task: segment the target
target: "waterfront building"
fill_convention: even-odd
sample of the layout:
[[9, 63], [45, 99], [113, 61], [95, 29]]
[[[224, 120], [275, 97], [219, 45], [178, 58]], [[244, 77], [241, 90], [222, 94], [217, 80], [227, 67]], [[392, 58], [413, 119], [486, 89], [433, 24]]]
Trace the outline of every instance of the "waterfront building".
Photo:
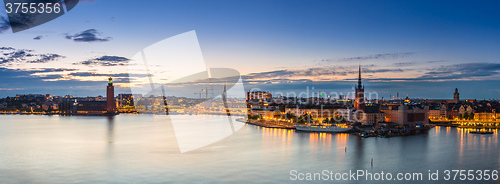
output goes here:
[[132, 94], [118, 94], [116, 101], [117, 105], [117, 111], [121, 113], [129, 113], [136, 112], [136, 110], [134, 104], [134, 99]]
[[479, 113], [474, 113], [473, 116], [474, 116], [474, 120], [483, 121], [495, 121], [497, 117], [497, 114], [494, 112], [477, 112]]
[[272, 93], [271, 92], [261, 91], [248, 91], [246, 95], [246, 100], [249, 101], [256, 101], [260, 102], [267, 101], [267, 102], [271, 101], [272, 97]]
[[429, 106], [429, 119], [435, 120], [438, 119], [442, 118], [441, 114], [441, 110], [440, 106], [434, 105], [433, 106]]
[[463, 115], [462, 116], [466, 113], [469, 114], [473, 113], [473, 110], [471, 106], [467, 105], [462, 105], [459, 109], [459, 115]]
[[419, 123], [424, 124], [424, 125], [429, 123], [429, 107], [427, 106], [406, 105], [403, 105], [399, 106], [383, 106], [381, 109], [385, 116], [385, 121], [395, 123], [399, 125], [407, 125], [411, 127], [415, 127], [415, 125]]
[[459, 117], [459, 110], [461, 106], [462, 105], [454, 103], [450, 103], [445, 105], [446, 109], [446, 113], [445, 118], [450, 119], [454, 119]]
[[103, 114], [107, 112], [107, 101], [99, 101], [93, 100], [95, 101], [79, 101], [77, 102], [76, 111], [77, 114]]
[[381, 113], [381, 107], [379, 104], [371, 103], [367, 103], [365, 106], [365, 111], [358, 113], [357, 116], [360, 117], [356, 119], [364, 125], [373, 125], [377, 123], [382, 122], [385, 120], [385, 115], [382, 111]]

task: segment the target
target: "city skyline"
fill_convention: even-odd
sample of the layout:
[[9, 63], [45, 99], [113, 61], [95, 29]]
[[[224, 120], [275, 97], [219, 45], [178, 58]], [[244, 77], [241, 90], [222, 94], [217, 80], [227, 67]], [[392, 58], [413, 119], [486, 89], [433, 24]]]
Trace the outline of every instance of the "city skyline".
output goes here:
[[[382, 97], [387, 98], [399, 92], [400, 96], [408, 95], [412, 98], [451, 98], [455, 88], [460, 88], [462, 98], [497, 99], [500, 92], [498, 53], [500, 37], [496, 32], [500, 29], [499, 14], [494, 8], [496, 1], [473, 4], [453, 1], [451, 8], [447, 2], [406, 2], [388, 3], [315, 1], [311, 2], [294, 1], [280, 2], [255, 1], [238, 3], [224, 1], [191, 3], [179, 1], [159, 2], [157, 7], [130, 1], [122, 1], [118, 3], [104, 1], [84, 1], [67, 14], [40, 26], [22, 32], [12, 33], [3, 21], [0, 36], [2, 55], [0, 61], [0, 97], [11, 96], [16, 94], [45, 93], [60, 95], [91, 96], [104, 95], [102, 79], [111, 72], [115, 82], [117, 93], [129, 93], [128, 76], [125, 64], [141, 49], [160, 40], [192, 30], [196, 31], [207, 67], [212, 68], [221, 67], [237, 69], [241, 74], [246, 90], [257, 88], [267, 91], [299, 92], [314, 88], [319, 91], [353, 92], [359, 64], [363, 69], [366, 92], [377, 92]], [[137, 14], [119, 13], [105, 8], [132, 9], [139, 5]], [[0, 7], [0, 17], [6, 17], [4, 7]], [[80, 23], [70, 28], [63, 26], [75, 22]], [[92, 16], [86, 12], [95, 12]]]

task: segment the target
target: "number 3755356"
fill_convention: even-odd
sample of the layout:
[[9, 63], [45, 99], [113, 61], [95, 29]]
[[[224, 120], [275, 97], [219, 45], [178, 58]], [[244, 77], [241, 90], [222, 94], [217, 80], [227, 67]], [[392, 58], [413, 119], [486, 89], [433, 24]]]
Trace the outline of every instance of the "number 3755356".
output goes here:
[[59, 3], [6, 3], [5, 5], [7, 14], [8, 13], [28, 13], [33, 14], [52, 13], [59, 13], [61, 10], [61, 4]]

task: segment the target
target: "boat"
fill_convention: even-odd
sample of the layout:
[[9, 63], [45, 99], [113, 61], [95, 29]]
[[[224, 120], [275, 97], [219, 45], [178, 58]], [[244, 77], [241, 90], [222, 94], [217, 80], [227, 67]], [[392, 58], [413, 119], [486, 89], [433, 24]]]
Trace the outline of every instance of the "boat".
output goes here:
[[339, 133], [344, 133], [349, 131], [353, 129], [351, 128], [345, 128], [337, 126], [326, 126], [316, 125], [312, 125], [296, 124], [295, 126], [296, 130], [300, 131], [319, 132]]
[[489, 131], [471, 131], [468, 133], [477, 134], [492, 134], [495, 132]]

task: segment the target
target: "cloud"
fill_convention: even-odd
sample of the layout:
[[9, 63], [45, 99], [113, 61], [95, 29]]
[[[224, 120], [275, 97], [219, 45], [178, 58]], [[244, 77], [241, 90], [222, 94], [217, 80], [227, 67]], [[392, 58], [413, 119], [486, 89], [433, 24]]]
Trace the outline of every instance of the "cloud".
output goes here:
[[73, 63], [73, 65], [78, 65], [97, 66], [124, 66], [131, 60], [129, 59], [124, 57], [116, 56], [103, 56], [89, 60], [77, 63]]
[[34, 38], [32, 39], [36, 40], [40, 40], [44, 37], [40, 35], [38, 36], [37, 36]]
[[459, 64], [442, 66], [435, 68], [428, 69], [426, 73], [421, 76], [412, 78], [385, 78], [371, 79], [374, 81], [431, 81], [464, 80], [484, 80], [493, 79], [491, 78], [500, 74], [500, 63], [462, 63], [464, 64]]
[[[109, 76], [109, 74], [96, 73], [92, 72], [73, 72], [75, 73], [71, 73], [68, 75], [80, 77], [84, 77], [97, 76], [97, 77], [102, 76]], [[129, 74], [127, 73], [121, 73], [117, 74], [111, 74], [112, 77], [129, 77]]]
[[361, 56], [346, 58], [340, 59], [340, 61], [360, 61], [376, 59], [394, 59], [398, 58], [411, 56], [415, 54], [415, 52], [403, 52], [401, 53], [391, 53], [377, 54], [373, 55]]
[[[471, 80], [490, 80], [496, 77], [496, 79], [500, 79], [500, 63], [462, 63], [464, 64], [446, 65], [434, 68], [423, 69], [422, 74], [414, 73], [414, 77], [396, 78], [387, 78], [385, 74], [383, 75], [373, 76], [364, 80], [373, 82], [377, 81], [382, 82], [409, 81], [441, 81], [460, 80], [464, 81]], [[251, 83], [258, 83], [263, 84], [270, 83], [274, 84], [279, 83], [291, 83], [298, 82], [302, 79], [313, 81], [346, 81], [357, 80], [357, 78], [345, 78], [345, 76], [349, 76], [353, 74], [357, 74], [357, 68], [337, 66], [339, 67], [312, 68], [296, 70], [279, 70], [264, 72], [247, 74], [242, 76], [243, 79]], [[364, 66], [362, 69], [363, 76], [368, 76], [367, 74], [387, 73], [396, 76], [395, 73], [401, 73], [409, 71], [414, 71], [417, 69], [385, 68], [373, 68], [376, 66]]]
[[48, 54], [38, 54], [34, 53], [34, 50], [22, 49], [17, 49], [10, 47], [0, 47], [0, 65], [10, 64], [15, 63], [45, 63], [47, 62], [56, 60], [65, 57], [58, 54], [46, 53]]
[[16, 50], [12, 47], [0, 47], [0, 50]]
[[362, 73], [379, 73], [394, 72], [403, 72], [407, 70], [399, 69], [362, 69]]
[[89, 29], [73, 35], [67, 34], [66, 34], [65, 38], [67, 39], [71, 39], [76, 42], [106, 42], [111, 40], [112, 39], [111, 37], [99, 38], [98, 36], [102, 35], [103, 34], [95, 29]]
[[394, 65], [399, 66], [407, 66], [415, 64], [415, 62], [400, 62], [398, 63], [394, 63]]
[[39, 59], [28, 61], [30, 63], [45, 63], [51, 61], [57, 60], [59, 58], [65, 57], [58, 54], [39, 54], [41, 55], [37, 55], [41, 58]]
[[51, 74], [49, 75], [39, 75], [39, 79], [40, 78], [44, 80], [48, 80], [48, 79], [52, 80], [57, 79], [64, 79], [64, 77], [62, 75], [58, 74]]
[[429, 60], [431, 61], [427, 61], [427, 63], [434, 63], [445, 62], [448, 60]]
[[468, 79], [476, 77], [487, 77], [496, 75], [500, 73], [500, 63], [466, 63], [462, 64], [459, 64], [444, 66], [434, 69], [422, 76], [418, 79]]
[[79, 69], [60, 68], [30, 68], [32, 69], [24, 70], [25, 71], [29, 71], [37, 73], [41, 73], [56, 72], [74, 71], [76, 71]]
[[397, 53], [385, 53], [375, 54], [371, 55], [359, 56], [344, 58], [339, 58], [337, 59], [333, 58], [317, 60], [314, 62], [344, 62], [361, 61], [370, 60], [389, 59], [396, 59], [406, 57], [407, 57], [417, 54], [414, 52], [401, 52]]
[[[330, 78], [333, 76], [346, 76], [349, 74], [358, 74], [357, 66], [354, 70], [354, 67], [348, 68], [341, 66], [336, 67], [312, 68], [296, 70], [279, 70], [257, 73], [252, 73], [241, 77], [245, 79], [268, 79], [272, 80], [277, 79], [287, 79], [301, 77], [314, 77], [319, 78], [323, 77], [326, 79]], [[386, 69], [388, 68], [375, 69], [363, 68], [362, 71], [364, 73], [375, 73], [398, 72], [403, 72], [406, 70], [400, 69]]]

